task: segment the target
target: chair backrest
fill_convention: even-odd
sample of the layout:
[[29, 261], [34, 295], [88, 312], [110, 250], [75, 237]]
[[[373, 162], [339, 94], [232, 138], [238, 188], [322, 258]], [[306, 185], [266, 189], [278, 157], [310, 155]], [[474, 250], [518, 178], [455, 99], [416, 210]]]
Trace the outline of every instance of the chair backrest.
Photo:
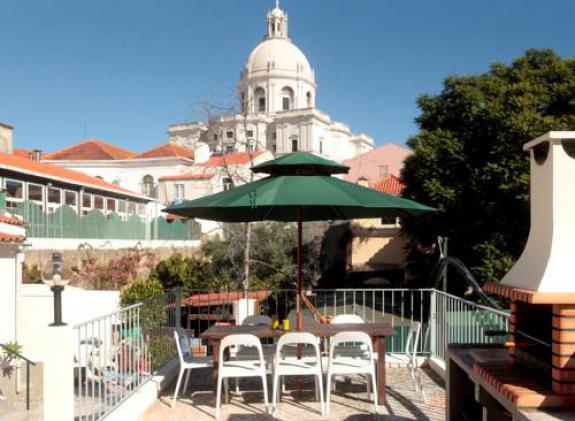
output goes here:
[[421, 330], [421, 323], [417, 321], [413, 321], [411, 325], [407, 336], [405, 352], [408, 357], [411, 361], [414, 368], [416, 367], [416, 359], [417, 351], [419, 343]]
[[184, 357], [190, 353], [191, 344], [185, 332], [178, 332], [178, 329], [174, 329], [174, 337], [178, 354], [178, 357], [181, 363], [184, 359]]
[[272, 325], [272, 320], [269, 316], [263, 315], [250, 315], [252, 316], [248, 316], [243, 320], [241, 324], [243, 325], [252, 326], [264, 326], [271, 327]]
[[331, 322], [333, 324], [338, 324], [357, 323], [365, 323], [365, 320], [361, 317], [357, 315], [353, 314], [342, 314], [334, 317]]
[[[316, 324], [316, 321], [313, 315], [306, 309], [302, 309], [302, 325], [305, 326], [312, 326]], [[295, 310], [291, 310], [288, 315], [287, 317], [290, 323], [291, 329], [295, 329], [297, 325], [297, 311]]]
[[304, 332], [294, 332], [290, 333], [287, 333], [281, 336], [277, 342], [276, 355], [276, 360], [282, 360], [282, 348], [288, 346], [299, 345], [310, 346], [314, 348], [316, 355], [316, 357], [319, 361], [320, 357], [319, 346], [320, 341], [318, 337], [310, 333]]
[[220, 355], [219, 364], [222, 365], [224, 358], [224, 353], [225, 349], [233, 346], [254, 347], [258, 350], [259, 358], [262, 363], [264, 362], [263, 353], [261, 342], [259, 338], [254, 335], [250, 334], [233, 334], [227, 336], [223, 338], [220, 344]]
[[338, 346], [342, 345], [349, 349], [349, 346], [357, 347], [363, 351], [359, 354], [357, 356], [365, 355], [364, 359], [371, 360], [373, 359], [372, 339], [367, 333], [358, 331], [344, 331], [336, 334], [330, 338], [330, 346], [329, 357], [333, 359], [335, 351]]

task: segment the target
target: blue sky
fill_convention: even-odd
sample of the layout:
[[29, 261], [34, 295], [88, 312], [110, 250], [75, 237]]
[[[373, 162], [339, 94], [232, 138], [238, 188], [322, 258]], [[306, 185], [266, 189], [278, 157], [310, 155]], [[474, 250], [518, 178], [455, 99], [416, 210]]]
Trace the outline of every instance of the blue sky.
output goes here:
[[[75, 0], [3, 1], [0, 31], [0, 121], [15, 125], [15, 146], [40, 148], [47, 151], [75, 143], [87, 135], [140, 151], [165, 141], [168, 124], [193, 119], [195, 104], [202, 100], [220, 104], [228, 104], [245, 59], [264, 34], [266, 11], [273, 7], [273, 0], [122, 0], [79, 1]], [[564, 57], [575, 57], [575, 0], [346, 0], [282, 0], [281, 5], [289, 14], [291, 39], [304, 51], [315, 70], [318, 84], [317, 105], [335, 119], [349, 124], [354, 131], [368, 133], [380, 144], [389, 141], [401, 143], [418, 131], [413, 119], [419, 114], [415, 99], [422, 93], [437, 93], [447, 75], [482, 73], [495, 61], [509, 62], [530, 47], [551, 47]]]

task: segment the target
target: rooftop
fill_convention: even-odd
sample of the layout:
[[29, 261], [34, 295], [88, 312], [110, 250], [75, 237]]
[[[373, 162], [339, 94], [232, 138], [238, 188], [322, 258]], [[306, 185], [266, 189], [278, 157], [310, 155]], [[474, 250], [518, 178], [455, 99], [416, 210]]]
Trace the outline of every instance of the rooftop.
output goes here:
[[50, 153], [44, 154], [44, 159], [49, 160], [111, 160], [132, 158], [136, 154], [133, 152], [126, 149], [103, 141], [98, 139], [88, 139], [75, 145]]
[[150, 158], [155, 158], [176, 157], [188, 159], [194, 159], [194, 152], [189, 148], [180, 146], [175, 144], [171, 142], [168, 142], [161, 145], [155, 147], [147, 151], [138, 154], [132, 157], [133, 159]]
[[384, 193], [397, 196], [401, 195], [402, 192], [405, 186], [401, 182], [398, 177], [391, 174], [384, 178], [379, 180], [371, 185], [370, 187], [375, 190]]
[[27, 159], [11, 154], [0, 153], [0, 168], [35, 176], [72, 184], [81, 185], [107, 191], [139, 198], [144, 198], [144, 196], [98, 178], [90, 176], [84, 173]]
[[237, 165], [245, 165], [250, 164], [252, 157], [254, 159], [264, 153], [266, 151], [256, 151], [251, 154], [247, 152], [237, 152], [220, 155], [215, 155], [211, 157], [206, 161], [198, 165], [207, 166]]

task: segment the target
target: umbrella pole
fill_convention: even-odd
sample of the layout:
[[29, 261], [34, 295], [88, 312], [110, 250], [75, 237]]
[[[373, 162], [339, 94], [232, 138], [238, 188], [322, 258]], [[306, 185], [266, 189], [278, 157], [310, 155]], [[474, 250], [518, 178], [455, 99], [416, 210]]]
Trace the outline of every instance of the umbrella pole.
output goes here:
[[303, 229], [302, 214], [302, 207], [298, 205], [297, 210], [298, 238], [297, 253], [297, 289], [298, 297], [297, 304], [298, 302], [297, 315], [297, 327], [298, 331], [301, 331], [303, 326], [302, 301], [302, 286], [303, 282], [302, 277], [302, 264], [303, 266], [302, 249], [303, 236], [302, 233]]

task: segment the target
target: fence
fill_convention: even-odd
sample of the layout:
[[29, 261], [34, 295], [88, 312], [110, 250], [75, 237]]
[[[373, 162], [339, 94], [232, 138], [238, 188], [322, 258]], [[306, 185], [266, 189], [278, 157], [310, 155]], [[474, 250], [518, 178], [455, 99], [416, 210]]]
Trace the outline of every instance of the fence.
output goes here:
[[25, 201], [18, 204], [12, 211], [23, 218], [28, 224], [26, 236], [30, 238], [53, 238], [57, 239], [68, 238], [103, 239], [134, 240], [188, 240], [199, 239], [201, 232], [200, 224], [195, 221], [178, 220], [168, 221], [162, 216], [151, 219], [146, 216], [141, 217], [132, 213], [121, 213], [112, 212], [105, 214], [101, 211], [96, 209], [89, 211], [86, 215], [78, 214], [71, 206], [60, 206], [52, 212], [46, 212], [39, 204], [29, 201]]
[[74, 380], [75, 386], [75, 418], [79, 420], [98, 420], [113, 410], [142, 385], [166, 362], [177, 354], [173, 338], [173, 331], [180, 317], [179, 308], [179, 292], [177, 289], [157, 297], [135, 304], [86, 322], [73, 326], [76, 346]]
[[[432, 289], [319, 289], [313, 291], [307, 298], [322, 316], [334, 316], [342, 314], [355, 314], [360, 316], [367, 322], [387, 322], [396, 330], [396, 335], [388, 338], [386, 345], [387, 352], [404, 353], [409, 330], [414, 321], [422, 322], [422, 339], [418, 346], [417, 353], [425, 355], [433, 355], [443, 359], [447, 343], [496, 343], [502, 341], [501, 337], [486, 337], [485, 330], [508, 330], [508, 314]], [[232, 303], [237, 300], [238, 291], [224, 291], [214, 292], [197, 290], [189, 293], [189, 297], [182, 310], [186, 327], [197, 335], [215, 323], [234, 323], [234, 311]], [[281, 319], [289, 318], [295, 326], [295, 309], [297, 305], [297, 292], [293, 290], [274, 290], [260, 294], [258, 310], [262, 314]], [[248, 301], [241, 300], [238, 305], [247, 305]]]
[[506, 337], [485, 335], [487, 330], [509, 331], [509, 313], [477, 304], [443, 292], [434, 290], [430, 304], [431, 325], [430, 336], [430, 346], [432, 355], [445, 361], [445, 351], [449, 343], [495, 344], [504, 342]]

